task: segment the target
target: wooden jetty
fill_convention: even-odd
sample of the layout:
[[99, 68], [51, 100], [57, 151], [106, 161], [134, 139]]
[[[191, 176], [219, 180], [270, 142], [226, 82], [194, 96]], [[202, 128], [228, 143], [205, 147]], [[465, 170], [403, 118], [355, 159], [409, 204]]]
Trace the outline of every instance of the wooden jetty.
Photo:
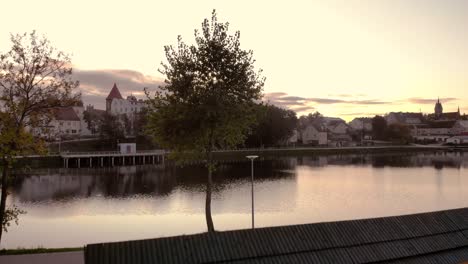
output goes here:
[[[296, 263], [443, 263], [465, 263], [468, 259], [468, 208], [410, 215], [358, 220], [263, 228], [198, 234], [154, 239], [109, 243], [92, 244], [85, 247], [85, 264], [117, 264], [132, 263], [136, 264], [155, 263]], [[164, 228], [156, 226], [147, 228]]]
[[111, 166], [109, 167], [118, 166], [134, 165], [155, 164], [164, 164], [166, 152], [165, 150], [146, 150], [142, 151], [138, 151], [130, 153], [123, 153], [119, 151], [109, 151], [87, 152], [66, 152], [60, 153], [60, 156], [63, 160], [63, 164], [64, 168], [68, 168], [71, 166], [79, 168], [82, 167], [100, 167]]

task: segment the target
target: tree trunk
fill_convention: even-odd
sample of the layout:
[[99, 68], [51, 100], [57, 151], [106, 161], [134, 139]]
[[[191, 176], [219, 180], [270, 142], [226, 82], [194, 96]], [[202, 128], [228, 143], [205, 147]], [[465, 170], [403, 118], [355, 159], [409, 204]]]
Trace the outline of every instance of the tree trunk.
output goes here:
[[208, 232], [214, 232], [214, 226], [211, 213], [211, 203], [212, 183], [212, 163], [210, 159], [208, 166], [208, 176], [206, 190], [206, 201], [205, 210]]
[[7, 187], [8, 179], [7, 181], [8, 175], [8, 165], [5, 161], [3, 164], [2, 174], [2, 178], [1, 185], [2, 183], [1, 191], [0, 210], [0, 245], [3, 231], [3, 223], [5, 215], [6, 206], [7, 190], [8, 185]]

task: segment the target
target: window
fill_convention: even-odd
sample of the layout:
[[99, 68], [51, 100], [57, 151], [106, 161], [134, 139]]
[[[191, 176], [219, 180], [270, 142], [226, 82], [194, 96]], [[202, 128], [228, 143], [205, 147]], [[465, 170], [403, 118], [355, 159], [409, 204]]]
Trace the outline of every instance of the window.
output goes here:
[[71, 133], [74, 134], [76, 133], [76, 130], [71, 130]]

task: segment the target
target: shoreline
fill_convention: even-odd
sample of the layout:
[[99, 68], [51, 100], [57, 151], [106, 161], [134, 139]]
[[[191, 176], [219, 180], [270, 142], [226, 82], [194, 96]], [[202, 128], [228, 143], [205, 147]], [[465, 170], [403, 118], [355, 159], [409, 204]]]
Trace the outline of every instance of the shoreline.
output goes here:
[[[306, 155], [310, 156], [321, 155], [348, 155], [357, 154], [361, 155], [368, 154], [403, 153], [433, 152], [436, 151], [452, 151], [461, 152], [468, 151], [468, 148], [464, 148], [448, 146], [405, 145], [391, 145], [387, 146], [371, 146], [349, 147], [309, 147], [301, 146], [295, 147], [273, 148], [238, 149], [236, 150], [222, 150], [214, 151], [213, 155], [216, 160], [221, 161], [228, 159], [244, 159], [246, 155], [258, 155], [262, 157], [274, 157], [291, 156]], [[19, 167], [40, 168], [62, 168], [63, 164], [62, 159], [59, 155], [47, 155], [43, 156], [31, 156], [18, 159], [18, 163]], [[188, 158], [188, 162], [200, 162], [200, 159], [192, 159]], [[172, 161], [167, 160], [171, 163]]]

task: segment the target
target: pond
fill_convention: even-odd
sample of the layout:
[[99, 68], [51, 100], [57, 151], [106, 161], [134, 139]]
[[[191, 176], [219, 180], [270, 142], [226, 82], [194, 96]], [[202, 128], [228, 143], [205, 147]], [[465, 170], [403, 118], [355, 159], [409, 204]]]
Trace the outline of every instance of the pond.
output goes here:
[[[7, 203], [16, 205], [27, 213], [20, 216], [19, 226], [13, 224], [3, 238], [2, 248], [33, 247], [77, 247], [90, 243], [129, 240], [198, 233], [207, 231], [204, 211], [206, 169], [198, 164], [181, 168], [150, 166], [139, 166], [96, 169], [52, 169], [18, 173], [11, 187]], [[432, 153], [402, 153], [358, 155], [303, 156], [255, 160], [255, 227], [262, 227], [398, 215], [464, 207], [468, 207], [468, 153], [458, 152], [436, 152]], [[250, 161], [243, 160], [221, 164], [215, 174], [212, 201], [212, 215], [216, 231], [251, 228], [251, 190]]]

